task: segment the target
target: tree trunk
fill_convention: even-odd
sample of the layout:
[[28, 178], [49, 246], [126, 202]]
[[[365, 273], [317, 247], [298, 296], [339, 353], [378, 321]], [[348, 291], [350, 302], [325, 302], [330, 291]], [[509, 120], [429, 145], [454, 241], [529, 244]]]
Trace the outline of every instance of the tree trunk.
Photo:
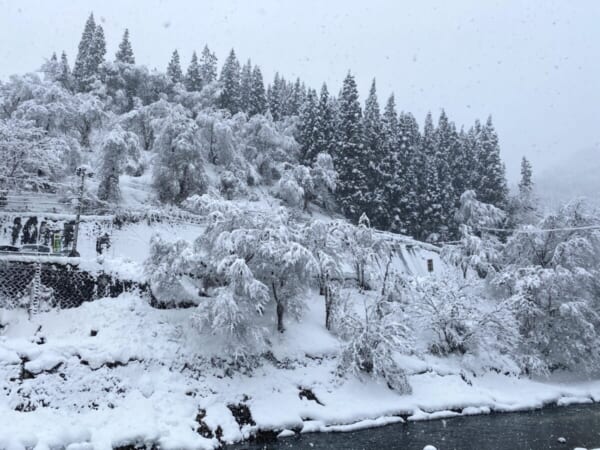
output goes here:
[[284, 306], [280, 301], [277, 295], [277, 291], [276, 289], [275, 282], [272, 282], [272, 290], [274, 298], [276, 303], [277, 325], [277, 331], [281, 333], [283, 333], [285, 330], [283, 323], [284, 307]]
[[331, 331], [332, 325], [331, 323], [332, 319], [331, 314], [332, 316], [331, 291], [328, 285], [325, 288], [325, 321], [326, 329], [330, 331]]

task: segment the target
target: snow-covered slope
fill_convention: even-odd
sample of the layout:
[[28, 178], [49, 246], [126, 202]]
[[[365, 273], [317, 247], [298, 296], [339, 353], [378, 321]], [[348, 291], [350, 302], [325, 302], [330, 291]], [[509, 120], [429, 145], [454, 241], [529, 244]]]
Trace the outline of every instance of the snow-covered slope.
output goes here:
[[[0, 338], [0, 390], [0, 449], [65, 448], [107, 449], [133, 443], [155, 444], [165, 449], [212, 449], [224, 442], [236, 441], [260, 430], [308, 432], [330, 430], [341, 431], [405, 420], [417, 420], [540, 407], [550, 403], [564, 404], [600, 401], [600, 382], [537, 381], [491, 373], [476, 377], [462, 368], [458, 360], [429, 357], [423, 359], [407, 357], [403, 364], [407, 369], [413, 389], [413, 395], [401, 396], [371, 379], [341, 378], [336, 377], [336, 354], [341, 343], [323, 328], [322, 298], [315, 295], [308, 299], [309, 309], [300, 323], [290, 322], [286, 334], [274, 337], [271, 360], [245, 372], [235, 371], [220, 358], [217, 338], [198, 334], [190, 325], [190, 310], [156, 310], [135, 295], [127, 294], [115, 299], [105, 299], [83, 305], [79, 308], [45, 313], [28, 320], [24, 311], [4, 311], [1, 320], [7, 326]], [[231, 413], [240, 410], [249, 409], [252, 419]], [[212, 359], [212, 365], [193, 364]]]

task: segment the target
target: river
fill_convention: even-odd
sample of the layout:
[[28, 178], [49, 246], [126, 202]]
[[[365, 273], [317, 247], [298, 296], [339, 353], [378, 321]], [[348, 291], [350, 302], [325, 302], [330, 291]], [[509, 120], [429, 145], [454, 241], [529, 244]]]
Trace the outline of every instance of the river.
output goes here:
[[[544, 450], [600, 447], [600, 404], [562, 407], [551, 407], [534, 411], [514, 413], [498, 413], [486, 415], [454, 417], [450, 419], [391, 424], [383, 427], [343, 433], [314, 433], [280, 439], [273, 443], [261, 444], [248, 442], [225, 447], [229, 450], [281, 450], [285, 449], [306, 450], [324, 449], [347, 450], [390, 450], [394, 449], [421, 450], [427, 445], [433, 445], [439, 450]], [[566, 443], [559, 442], [559, 437], [566, 438]]]

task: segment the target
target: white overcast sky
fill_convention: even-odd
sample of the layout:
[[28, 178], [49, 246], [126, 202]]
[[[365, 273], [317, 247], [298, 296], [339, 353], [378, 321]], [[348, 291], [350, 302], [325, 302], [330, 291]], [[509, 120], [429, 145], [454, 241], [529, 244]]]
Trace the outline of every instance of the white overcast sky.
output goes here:
[[164, 69], [173, 49], [178, 48], [185, 68], [194, 49], [201, 50], [206, 42], [221, 61], [233, 46], [241, 60], [249, 58], [262, 67], [264, 76], [269, 80], [277, 69], [288, 78], [300, 77], [316, 88], [325, 80], [332, 91], [337, 92], [349, 68], [355, 73], [363, 98], [373, 77], [377, 79], [379, 97], [382, 104], [391, 92], [395, 93], [399, 108], [414, 113], [421, 124], [427, 111], [431, 110], [436, 117], [442, 107], [457, 124], [469, 126], [475, 118], [485, 119], [491, 113], [500, 136], [503, 156], [507, 164], [509, 180], [517, 179], [520, 156], [527, 155], [538, 170], [580, 149], [600, 149], [600, 0], [455, 0], [451, 1], [351, 0], [164, 0], [0, 0], [0, 79], [5, 80], [11, 74], [35, 70], [52, 52], [66, 50], [72, 63], [87, 14], [93, 11], [104, 27], [108, 45], [108, 57], [112, 57], [125, 27], [129, 28], [137, 62], [152, 68]]

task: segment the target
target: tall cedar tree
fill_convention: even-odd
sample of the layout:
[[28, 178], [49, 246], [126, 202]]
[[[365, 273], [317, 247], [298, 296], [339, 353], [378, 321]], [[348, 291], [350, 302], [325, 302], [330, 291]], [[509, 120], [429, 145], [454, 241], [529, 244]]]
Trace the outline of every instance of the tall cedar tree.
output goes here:
[[70, 90], [73, 88], [73, 83], [71, 70], [68, 61], [66, 53], [63, 51], [61, 55], [61, 58], [59, 72], [57, 80], [65, 89]]
[[500, 157], [499, 141], [490, 116], [482, 129], [480, 136], [480, 142], [478, 158], [481, 172], [481, 176], [479, 188], [477, 192], [477, 197], [481, 202], [491, 204], [501, 209], [506, 209], [508, 201], [508, 191], [505, 173], [505, 167]]
[[93, 48], [91, 56], [91, 65], [90, 70], [93, 75], [98, 75], [100, 65], [105, 62], [106, 49], [106, 45], [104, 33], [102, 26], [97, 25], [95, 30], [93, 42]]
[[375, 197], [378, 188], [381, 181], [381, 165], [383, 158], [382, 133], [382, 124], [380, 110], [376, 90], [376, 81], [373, 79], [370, 89], [369, 94], [366, 100], [362, 124], [363, 138], [363, 151], [366, 158], [364, 162], [367, 173], [368, 189], [366, 201], [369, 208], [364, 211], [372, 220], [373, 225], [380, 226], [376, 219], [385, 213], [386, 206], [380, 200]]
[[301, 108], [300, 115], [298, 139], [301, 150], [301, 162], [306, 165], [310, 165], [315, 160], [318, 153], [319, 153], [317, 127], [318, 114], [317, 103], [317, 93], [313, 90], [309, 88], [307, 96]]
[[216, 80], [217, 76], [217, 58], [214, 53], [212, 53], [206, 45], [205, 45], [200, 58], [200, 68], [201, 76], [204, 86]]
[[245, 65], [241, 68], [240, 83], [240, 104], [239, 106], [241, 111], [248, 112], [250, 108], [250, 102], [252, 83], [252, 64], [249, 58]]
[[382, 125], [381, 144], [383, 155], [379, 168], [380, 173], [377, 185], [373, 193], [374, 202], [382, 207], [373, 217], [373, 223], [383, 229], [391, 229], [392, 225], [397, 228], [403, 214], [401, 203], [405, 185], [404, 172], [400, 160], [400, 143], [401, 139], [399, 122], [393, 93], [387, 101], [382, 118]]
[[167, 67], [167, 75], [170, 80], [174, 83], [178, 83], [183, 81], [183, 75], [180, 63], [180, 58], [177, 50], [174, 50], [170, 61]]
[[419, 171], [422, 160], [419, 150], [420, 140], [420, 136], [419, 127], [416, 120], [412, 114], [408, 113], [402, 113], [399, 118], [400, 145], [399, 154], [399, 163], [402, 168], [403, 174], [403, 193], [400, 199], [400, 216], [394, 216], [391, 228], [394, 231], [401, 231], [413, 235], [418, 235], [420, 225], [419, 210], [418, 202], [420, 189], [419, 180]]
[[357, 221], [367, 207], [368, 195], [368, 172], [367, 168], [368, 158], [363, 149], [363, 136], [361, 124], [362, 120], [362, 114], [356, 83], [352, 74], [348, 73], [344, 81], [339, 103], [339, 121], [337, 137], [338, 145], [333, 156], [339, 180], [336, 190], [336, 196], [339, 204], [345, 215], [353, 221]]
[[283, 100], [285, 80], [280, 77], [279, 73], [275, 73], [274, 80], [272, 84], [268, 86], [267, 94], [267, 98], [269, 110], [274, 120], [277, 121], [283, 117], [284, 113], [284, 105]]
[[531, 164], [526, 157], [523, 157], [521, 163], [521, 172], [520, 170], [521, 178], [518, 187], [519, 187], [519, 191], [522, 196], [526, 196], [531, 194], [533, 188], [532, 173], [532, 168]]
[[198, 59], [196, 52], [194, 51], [189, 65], [186, 74], [184, 83], [188, 91], [201, 91], [203, 86], [202, 76]]
[[96, 25], [93, 14], [90, 14], [86, 22], [82, 36], [78, 48], [78, 52], [73, 71], [73, 77], [78, 91], [86, 91], [90, 89], [91, 85], [98, 74], [99, 65], [103, 62], [105, 53], [106, 52], [103, 31], [101, 27]]
[[449, 121], [444, 110], [442, 110], [438, 122], [438, 126], [435, 133], [435, 152], [434, 156], [436, 165], [439, 190], [439, 201], [441, 205], [441, 214], [437, 228], [433, 231], [439, 233], [443, 239], [450, 239], [450, 233], [455, 231], [454, 220], [454, 210], [458, 205], [460, 194], [455, 196], [453, 184], [453, 175], [450, 168], [450, 159], [452, 155], [454, 147], [458, 144], [458, 136], [454, 124]]
[[266, 96], [263, 78], [260, 68], [255, 65], [252, 74], [252, 80], [248, 110], [249, 115], [263, 114], [266, 112], [267, 106]]
[[129, 38], [129, 33], [128, 29], [125, 29], [122, 39], [119, 45], [118, 51], [117, 51], [115, 56], [117, 62], [128, 64], [135, 64], [135, 60], [134, 55], [131, 44]]
[[327, 85], [324, 83], [321, 88], [317, 110], [316, 132], [317, 136], [317, 145], [318, 153], [327, 153], [332, 156], [335, 148], [335, 130], [333, 105], [329, 96]]
[[240, 66], [234, 50], [232, 48], [222, 68], [220, 76], [220, 81], [222, 85], [222, 89], [219, 102], [221, 108], [229, 110], [231, 114], [235, 114], [240, 111], [241, 94], [240, 91]]

